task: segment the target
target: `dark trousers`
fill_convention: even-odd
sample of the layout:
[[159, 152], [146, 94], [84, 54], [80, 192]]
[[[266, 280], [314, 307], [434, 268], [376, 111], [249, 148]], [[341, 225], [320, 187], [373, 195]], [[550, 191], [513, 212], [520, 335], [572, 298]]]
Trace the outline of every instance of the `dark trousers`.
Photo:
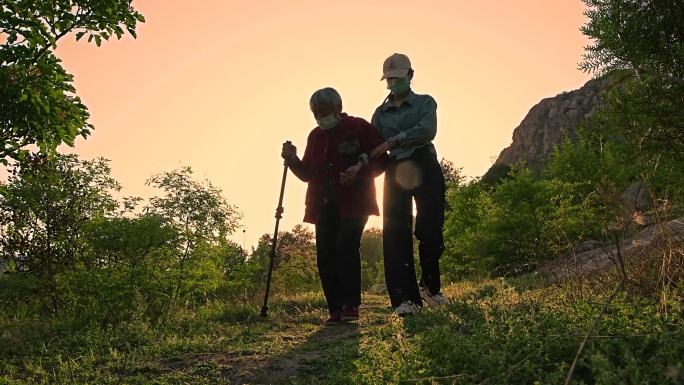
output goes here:
[[[419, 292], [414, 263], [413, 248], [413, 234], [419, 242], [419, 262], [422, 270], [420, 285], [426, 287], [434, 294], [441, 291], [439, 260], [444, 249], [444, 244], [442, 231], [444, 220], [445, 198], [445, 183], [441, 167], [435, 155], [426, 149], [418, 149], [408, 158], [403, 159], [389, 158], [385, 172], [383, 212], [383, 239], [385, 278], [392, 306], [397, 307], [408, 300], [418, 304], [422, 303]], [[414, 198], [416, 203], [416, 216], [415, 233], [413, 229], [413, 202]]]
[[316, 235], [317, 265], [323, 290], [330, 312], [342, 310], [345, 305], [357, 307], [361, 304], [361, 275], [360, 242], [368, 216], [340, 220], [339, 211], [337, 205], [333, 203], [325, 203], [322, 209], [315, 227]]

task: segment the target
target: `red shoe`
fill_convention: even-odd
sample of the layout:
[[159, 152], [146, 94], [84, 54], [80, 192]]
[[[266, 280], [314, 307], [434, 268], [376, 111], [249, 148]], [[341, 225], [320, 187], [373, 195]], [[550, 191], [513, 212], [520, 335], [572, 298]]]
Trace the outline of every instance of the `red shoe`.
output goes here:
[[339, 311], [334, 311], [330, 313], [330, 317], [323, 323], [326, 325], [336, 325], [342, 322], [341, 316], [341, 312]]
[[350, 321], [358, 320], [359, 318], [359, 311], [358, 307], [348, 306], [344, 306], [344, 307], [341, 313], [341, 321], [345, 322]]

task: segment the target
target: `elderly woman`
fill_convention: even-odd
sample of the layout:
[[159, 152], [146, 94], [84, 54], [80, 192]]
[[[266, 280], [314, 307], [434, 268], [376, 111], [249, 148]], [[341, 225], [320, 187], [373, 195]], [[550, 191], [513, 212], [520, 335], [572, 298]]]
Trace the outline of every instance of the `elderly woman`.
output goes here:
[[332, 88], [323, 88], [313, 93], [310, 99], [310, 108], [318, 125], [309, 134], [303, 157], [299, 159], [295, 145], [283, 143], [281, 156], [288, 161], [289, 169], [301, 180], [308, 183], [305, 201], [306, 206], [304, 221], [315, 225], [317, 261], [319, 274], [330, 315], [324, 324], [331, 325], [358, 319], [361, 300], [361, 279], [360, 240], [369, 215], [379, 215], [374, 182], [374, 178], [382, 173], [386, 157], [369, 158], [370, 151], [385, 142], [375, 127], [363, 119], [350, 116], [342, 112], [342, 101], [338, 92]]

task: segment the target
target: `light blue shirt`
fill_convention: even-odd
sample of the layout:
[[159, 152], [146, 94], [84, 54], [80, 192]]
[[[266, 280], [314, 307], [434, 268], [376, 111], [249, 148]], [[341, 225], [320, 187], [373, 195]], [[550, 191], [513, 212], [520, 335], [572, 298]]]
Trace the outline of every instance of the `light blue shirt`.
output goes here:
[[375, 110], [371, 122], [379, 131], [385, 140], [394, 141], [395, 147], [390, 151], [389, 157], [396, 156], [396, 160], [409, 157], [417, 148], [426, 147], [436, 156], [436, 151], [432, 142], [436, 135], [437, 127], [436, 109], [437, 105], [434, 99], [429, 95], [418, 95], [411, 90], [400, 106], [396, 107], [392, 105], [392, 93], [387, 100]]

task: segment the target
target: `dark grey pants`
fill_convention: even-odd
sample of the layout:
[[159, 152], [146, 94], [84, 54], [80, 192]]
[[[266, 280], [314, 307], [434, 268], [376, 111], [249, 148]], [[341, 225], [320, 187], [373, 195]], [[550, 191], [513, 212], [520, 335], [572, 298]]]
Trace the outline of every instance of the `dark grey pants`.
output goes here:
[[323, 290], [330, 312], [339, 311], [346, 305], [358, 307], [361, 303], [361, 275], [360, 242], [363, 231], [368, 219], [368, 216], [340, 220], [339, 211], [337, 205], [333, 203], [326, 203], [323, 207], [315, 227], [316, 235], [317, 265]]
[[[420, 285], [428, 288], [431, 293], [437, 293], [441, 291], [439, 260], [444, 249], [444, 244], [442, 231], [444, 220], [445, 198], [445, 183], [442, 171], [436, 156], [426, 149], [417, 149], [409, 158], [398, 160], [394, 157], [389, 159], [385, 173], [383, 212], [383, 241], [385, 276], [392, 307], [398, 307], [403, 302], [409, 300], [417, 304], [421, 304], [413, 257], [413, 234], [419, 242], [419, 261], [422, 271]], [[416, 204], [416, 224], [413, 232], [413, 199]]]

